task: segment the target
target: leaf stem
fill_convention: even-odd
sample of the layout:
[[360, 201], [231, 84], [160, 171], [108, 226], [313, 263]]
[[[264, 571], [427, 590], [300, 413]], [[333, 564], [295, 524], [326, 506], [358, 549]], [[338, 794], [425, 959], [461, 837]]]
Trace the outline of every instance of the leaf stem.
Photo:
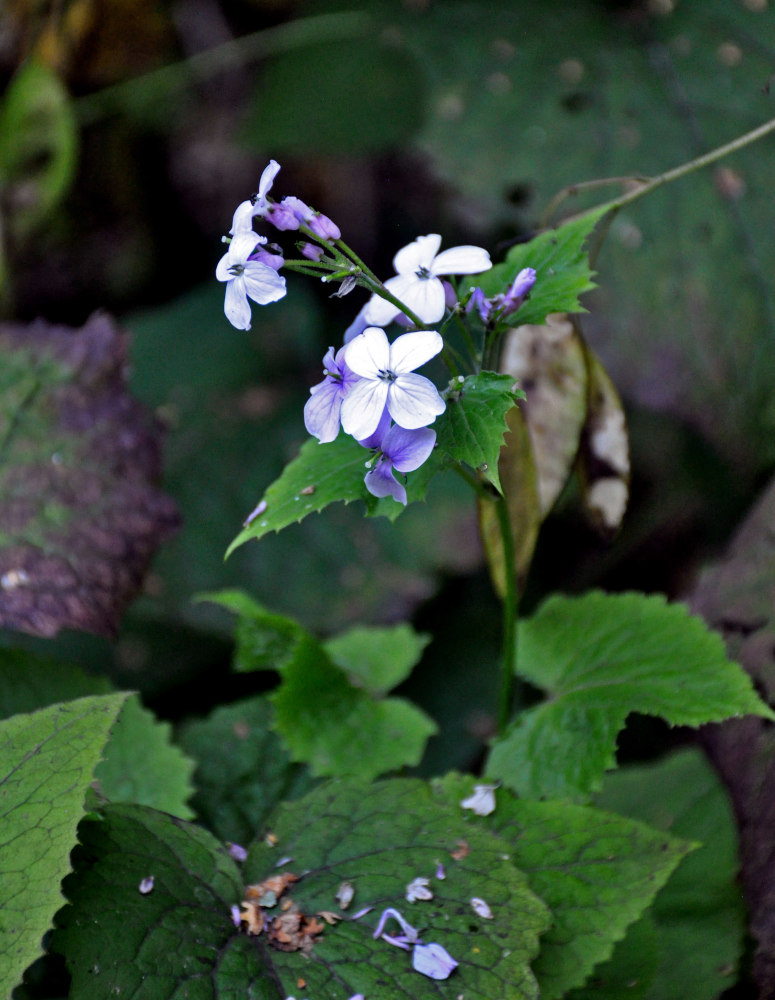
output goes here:
[[504, 562], [505, 592], [503, 596], [501, 679], [498, 707], [497, 726], [497, 734], [503, 737], [511, 715], [515, 686], [515, 675], [517, 648], [517, 624], [518, 604], [514, 544], [507, 502], [503, 496], [499, 495], [494, 501], [503, 550]]

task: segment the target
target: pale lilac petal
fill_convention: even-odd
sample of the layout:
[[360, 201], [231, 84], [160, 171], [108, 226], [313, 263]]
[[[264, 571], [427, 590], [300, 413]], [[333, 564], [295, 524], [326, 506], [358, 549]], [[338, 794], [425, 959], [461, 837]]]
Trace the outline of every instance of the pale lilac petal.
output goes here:
[[413, 242], [399, 250], [395, 256], [393, 262], [394, 268], [398, 274], [410, 273], [414, 275], [421, 268], [430, 269], [432, 262], [438, 251], [441, 244], [441, 236], [437, 234], [431, 234], [419, 237]]
[[251, 325], [251, 312], [244, 286], [243, 278], [237, 278], [228, 282], [226, 286], [224, 308], [225, 316], [236, 329], [249, 330]]
[[414, 278], [410, 286], [405, 289], [401, 298], [408, 308], [424, 323], [436, 323], [443, 317], [446, 305], [445, 294], [443, 284], [438, 278], [431, 277], [429, 278]]
[[413, 968], [424, 975], [436, 980], [446, 980], [458, 965], [457, 961], [440, 945], [436, 943], [427, 944], [416, 944], [413, 953]]
[[378, 449], [382, 450], [384, 440], [391, 426], [391, 418], [388, 410], [385, 408], [375, 431], [368, 437], [358, 442], [367, 449]]
[[405, 506], [407, 502], [406, 488], [393, 477], [391, 464], [381, 458], [374, 468], [367, 473], [364, 480], [367, 489], [374, 497], [381, 498], [389, 496]]
[[304, 406], [304, 421], [307, 431], [322, 443], [327, 443], [335, 440], [339, 432], [342, 397], [340, 386], [335, 380], [327, 378], [321, 383], [311, 389], [312, 394]]
[[398, 337], [390, 347], [388, 368], [397, 375], [414, 371], [437, 355], [443, 349], [443, 339], [437, 331], [416, 331], [404, 334]]
[[407, 473], [416, 470], [426, 461], [434, 449], [436, 438], [435, 431], [427, 427], [409, 430], [395, 424], [385, 437], [382, 448], [383, 452], [389, 459], [396, 470], [403, 473]]
[[[365, 315], [368, 307], [368, 302], [359, 312], [351, 324], [345, 331], [343, 341], [346, 345], [357, 336], [359, 336], [370, 324]], [[382, 324], [375, 324], [378, 326]]]
[[378, 379], [360, 379], [343, 399], [341, 411], [341, 421], [343, 429], [358, 440], [367, 438], [374, 433], [381, 419], [388, 393], [388, 382]]
[[257, 261], [247, 261], [243, 277], [246, 293], [251, 299], [259, 304], [267, 304], [278, 300], [286, 294], [286, 285], [285, 278], [279, 275], [274, 269]]
[[218, 262], [215, 273], [218, 281], [231, 281], [234, 276], [229, 273], [229, 269], [234, 263], [228, 251]]
[[246, 200], [241, 203], [234, 212], [232, 226], [229, 232], [232, 235], [236, 235], [244, 231], [248, 231], [252, 229], [252, 221], [255, 214], [255, 208], [254, 203], [250, 200]]
[[235, 235], [230, 244], [228, 254], [231, 258], [232, 264], [241, 263], [245, 263], [258, 244], [266, 244], [267, 239], [250, 230], [246, 232], [241, 232]]
[[468, 245], [446, 249], [435, 258], [430, 269], [432, 274], [436, 275], [447, 274], [470, 274], [479, 273], [490, 269], [492, 265], [488, 252], [483, 248]]
[[390, 346], [386, 335], [383, 330], [377, 327], [367, 327], [362, 334], [355, 338], [346, 345], [345, 352], [345, 359], [348, 365], [356, 374], [366, 378], [374, 379], [378, 377], [380, 372], [389, 368], [390, 356]]
[[[387, 280], [384, 284], [387, 290], [409, 308], [411, 308], [409, 298], [416, 286], [426, 284], [425, 280], [419, 278], [413, 271], [412, 273], [399, 274]], [[393, 314], [394, 317], [399, 314], [400, 310], [396, 310]]]
[[380, 296], [374, 294], [364, 307], [363, 314], [363, 318], [368, 325], [380, 326], [385, 326], [389, 323], [399, 314], [400, 310], [390, 302]]
[[423, 376], [411, 373], [400, 376], [390, 384], [390, 390], [387, 394], [387, 405], [391, 415], [397, 424], [403, 428], [412, 429], [423, 427], [433, 422], [437, 416], [444, 412], [445, 404], [432, 382]]
[[274, 179], [281, 168], [276, 161], [272, 159], [262, 173], [259, 184], [258, 193], [258, 199], [262, 204], [265, 200], [266, 196], [272, 187]]

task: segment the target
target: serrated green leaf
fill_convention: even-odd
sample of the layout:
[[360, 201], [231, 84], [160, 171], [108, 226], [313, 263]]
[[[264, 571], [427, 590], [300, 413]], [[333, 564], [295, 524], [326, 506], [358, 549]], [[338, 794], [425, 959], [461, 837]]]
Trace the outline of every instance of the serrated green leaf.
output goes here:
[[316, 776], [347, 776], [366, 780], [407, 765], [414, 766], [419, 763], [427, 740], [438, 730], [435, 723], [421, 710], [405, 700], [396, 698], [375, 699], [362, 689], [353, 685], [342, 671], [325, 654], [317, 655], [311, 650], [284, 667], [282, 687], [270, 697], [276, 710], [276, 725], [290, 751], [292, 759], [305, 762]]
[[658, 963], [658, 949], [657, 932], [651, 912], [647, 911], [642, 917], [628, 928], [625, 938], [616, 943], [611, 959], [596, 966], [585, 985], [567, 993], [567, 1000], [641, 1000], [646, 996], [655, 976]]
[[[77, 147], [77, 132], [74, 115], [66, 91], [56, 74], [41, 62], [28, 61], [17, 71], [6, 91], [0, 110], [0, 189], [4, 191], [6, 205], [19, 201], [23, 208], [10, 217], [15, 231], [22, 237], [29, 235], [46, 217], [64, 195], [74, 176]], [[24, 188], [24, 199], [9, 197], [14, 187]]]
[[42, 938], [62, 904], [60, 881], [70, 869], [70, 853], [76, 841], [76, 828], [84, 813], [84, 796], [114, 721], [126, 695], [115, 694], [81, 699], [22, 715], [17, 715], [0, 723], [0, 946], [0, 994], [7, 997], [20, 980], [25, 968], [42, 953]]
[[[533, 964], [544, 1000], [555, 1000], [586, 980], [594, 966], [611, 954], [615, 942], [623, 937], [627, 927], [643, 913], [679, 863], [696, 845], [635, 821], [596, 808], [557, 801], [538, 802], [518, 799], [505, 789], [496, 790], [496, 810], [489, 816], [474, 820], [510, 842], [513, 863], [527, 875], [531, 888], [551, 908], [553, 924], [542, 939], [540, 954]], [[458, 804], [471, 793], [474, 779], [451, 774], [435, 784], [436, 790], [449, 804]]]
[[719, 778], [699, 750], [692, 748], [675, 754], [655, 764], [627, 767], [608, 777], [597, 800], [603, 807], [646, 821], [652, 825], [701, 842], [702, 846], [683, 861], [657, 898], [652, 909], [659, 952], [655, 981], [645, 994], [651, 1000], [713, 1000], [729, 987], [741, 956], [746, 924], [745, 908], [737, 880], [739, 865], [736, 825], [730, 804]]
[[586, 311], [579, 302], [579, 296], [595, 287], [584, 244], [606, 211], [602, 208], [541, 234], [528, 242], [512, 247], [503, 263], [482, 274], [466, 280], [464, 287], [479, 286], [488, 297], [504, 292], [522, 268], [531, 267], [537, 271], [536, 282], [528, 298], [510, 320], [512, 325], [543, 324], [550, 313], [573, 313]]
[[307, 769], [292, 762], [278, 736], [272, 731], [273, 709], [265, 697], [256, 697], [218, 708], [205, 719], [187, 722], [178, 730], [178, 741], [188, 755], [196, 760], [194, 779], [196, 793], [191, 803], [199, 818], [221, 839], [244, 844], [249, 843], [265, 829], [269, 813], [283, 801], [292, 801], [310, 790], [315, 782]]
[[112, 802], [133, 803], [152, 807], [185, 819], [191, 819], [195, 815], [186, 803], [194, 791], [190, 778], [195, 766], [171, 740], [172, 725], [156, 719], [153, 713], [144, 708], [136, 695], [126, 700], [113, 728], [103, 759], [94, 771], [101, 793]]
[[447, 400], [447, 409], [435, 424], [438, 435], [438, 449], [454, 461], [462, 462], [479, 471], [501, 492], [501, 487], [498, 469], [498, 457], [507, 429], [506, 414], [516, 402], [513, 377], [493, 372], [481, 372], [465, 379]]
[[424, 634], [418, 634], [408, 623], [389, 627], [355, 627], [324, 642], [323, 647], [336, 665], [346, 672], [351, 679], [361, 683], [373, 695], [385, 694], [406, 678], [419, 660], [431, 637]]
[[[70, 904], [58, 916], [51, 947], [64, 955], [72, 978], [72, 995], [82, 1000], [100, 1000], [113, 995], [131, 995], [138, 1000], [160, 1000], [185, 996], [195, 1000], [211, 1000], [218, 995], [212, 980], [220, 958], [235, 932], [229, 909], [243, 897], [238, 869], [221, 844], [207, 831], [163, 813], [139, 806], [107, 805], [101, 812], [101, 818], [84, 820], [79, 829], [81, 845], [73, 854], [74, 873], [65, 882], [64, 889]], [[140, 892], [142, 881], [153, 876], [153, 886], [149, 892]], [[257, 959], [252, 968], [253, 977], [261, 970]], [[243, 985], [243, 995], [247, 995], [249, 978]]]
[[634, 594], [607, 595], [596, 591], [579, 598], [552, 597], [518, 629], [518, 674], [551, 694], [551, 699], [520, 715], [503, 738], [493, 745], [486, 772], [525, 796], [585, 797], [599, 788], [605, 770], [614, 766], [615, 737], [630, 711], [659, 716], [673, 725], [697, 725], [749, 713], [775, 718], [770, 709], [755, 694], [749, 676], [727, 658], [721, 639], [679, 604], [667, 604], [663, 597]]
[[[296, 988], [299, 976], [306, 981], [307, 994], [322, 1000], [338, 1000], [357, 992], [384, 1000], [441, 997], [451, 1000], [462, 993], [468, 1000], [520, 1000], [537, 996], [537, 987], [529, 965], [538, 948], [537, 936], [546, 929], [550, 915], [510, 859], [512, 844], [471, 823], [462, 810], [448, 808], [432, 798], [427, 787], [419, 781], [393, 780], [369, 786], [330, 782], [299, 802], [281, 807], [272, 825], [279, 842], [272, 849], [259, 842], [250, 850], [245, 876], [256, 882], [275, 872], [278, 853], [293, 858], [283, 870], [306, 873], [290, 894], [304, 913], [338, 909], [335, 896], [342, 881], [349, 881], [356, 891], [349, 913], [373, 905], [374, 910], [359, 920], [345, 920], [326, 930], [308, 958], [297, 953], [265, 953], [286, 994]], [[422, 932], [422, 941], [440, 943], [460, 964], [447, 981], [434, 982], [413, 971], [409, 954], [371, 936], [383, 909], [392, 906]], [[411, 904], [405, 900], [406, 886], [417, 877], [428, 877], [435, 898]], [[479, 919], [470, 905], [471, 897], [487, 898], [494, 920]], [[468, 855], [455, 861], [450, 855], [463, 839], [468, 843]], [[439, 861], [444, 863], [446, 878], [442, 881], [433, 878]]]

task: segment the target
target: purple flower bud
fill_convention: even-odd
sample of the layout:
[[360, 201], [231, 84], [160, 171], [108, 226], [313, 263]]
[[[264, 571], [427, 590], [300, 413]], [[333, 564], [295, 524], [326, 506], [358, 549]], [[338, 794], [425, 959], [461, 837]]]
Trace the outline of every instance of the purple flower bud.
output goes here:
[[436, 943], [415, 945], [413, 953], [413, 968], [424, 975], [435, 980], [446, 980], [458, 965], [457, 961], [440, 945]]
[[493, 312], [493, 308], [491, 300], [485, 297], [484, 293], [481, 288], [477, 287], [473, 290], [466, 307], [466, 312], [469, 313], [475, 308], [478, 312], [483, 323], [487, 325]]
[[511, 286], [504, 295], [496, 297], [501, 300], [502, 315], [508, 315], [517, 311], [523, 303], [536, 282], [536, 271], [529, 267], [521, 270], [516, 276]]
[[285, 198], [282, 203], [276, 203], [271, 205], [268, 209], [265, 218], [280, 231], [295, 230], [299, 229], [299, 219], [290, 206], [285, 203], [289, 200]]
[[258, 246], [248, 259], [257, 261], [277, 271], [284, 265], [284, 258], [280, 249], [276, 244], [269, 244], [266, 248]]
[[323, 248], [311, 243], [307, 242], [300, 245], [300, 252], [304, 257], [313, 261], [319, 261], [324, 254]]
[[325, 240], [341, 238], [341, 231], [328, 217], [314, 210], [301, 200], [292, 195], [283, 199], [282, 205], [292, 211], [298, 221], [304, 224], [316, 235]]
[[242, 846], [235, 843], [228, 843], [228, 852], [231, 858], [239, 862], [244, 862], [247, 857], [247, 850]]

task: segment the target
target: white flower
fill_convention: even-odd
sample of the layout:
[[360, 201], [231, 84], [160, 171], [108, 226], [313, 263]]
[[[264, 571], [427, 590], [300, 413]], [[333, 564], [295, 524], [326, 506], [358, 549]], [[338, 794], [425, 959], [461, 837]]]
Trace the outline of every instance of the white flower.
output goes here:
[[249, 259], [257, 244], [266, 242], [265, 238], [260, 237], [251, 231], [242, 231], [233, 238], [226, 253], [219, 262], [216, 269], [216, 276], [219, 281], [227, 282], [224, 307], [225, 315], [236, 329], [250, 330], [251, 312], [247, 297], [260, 304], [265, 304], [276, 301], [286, 294], [286, 281], [272, 268], [256, 260]]
[[[385, 281], [385, 287], [425, 323], [435, 323], [443, 317], [445, 308], [445, 292], [439, 275], [480, 273], [491, 268], [492, 264], [487, 251], [481, 248], [469, 245], [452, 248], [438, 253], [442, 237], [436, 233], [420, 237], [397, 252], [393, 262], [397, 275]], [[401, 310], [376, 294], [367, 303], [365, 317], [370, 324], [384, 326], [397, 316]]]
[[461, 806], [465, 809], [470, 809], [477, 815], [486, 816], [492, 813], [495, 808], [495, 797], [494, 793], [498, 785], [493, 785], [484, 784], [480, 785], [475, 785], [473, 794], [469, 797], [461, 801]]
[[382, 329], [370, 327], [346, 345], [345, 360], [350, 369], [360, 377], [343, 399], [341, 409], [341, 422], [345, 432], [360, 440], [370, 437], [376, 431], [385, 408], [396, 423], [404, 429], [414, 429], [426, 426], [445, 410], [445, 404], [432, 382], [423, 376], [413, 374], [414, 370], [434, 357], [443, 348], [443, 340], [436, 331], [418, 331], [401, 335], [391, 345]]
[[252, 228], [252, 219], [257, 215], [263, 215], [267, 207], [266, 196], [272, 186], [274, 179], [281, 168], [275, 160], [270, 160], [269, 164], [264, 170], [260, 179], [258, 191], [252, 198], [241, 203], [234, 213], [232, 227], [229, 233], [234, 236], [242, 232], [249, 232]]

